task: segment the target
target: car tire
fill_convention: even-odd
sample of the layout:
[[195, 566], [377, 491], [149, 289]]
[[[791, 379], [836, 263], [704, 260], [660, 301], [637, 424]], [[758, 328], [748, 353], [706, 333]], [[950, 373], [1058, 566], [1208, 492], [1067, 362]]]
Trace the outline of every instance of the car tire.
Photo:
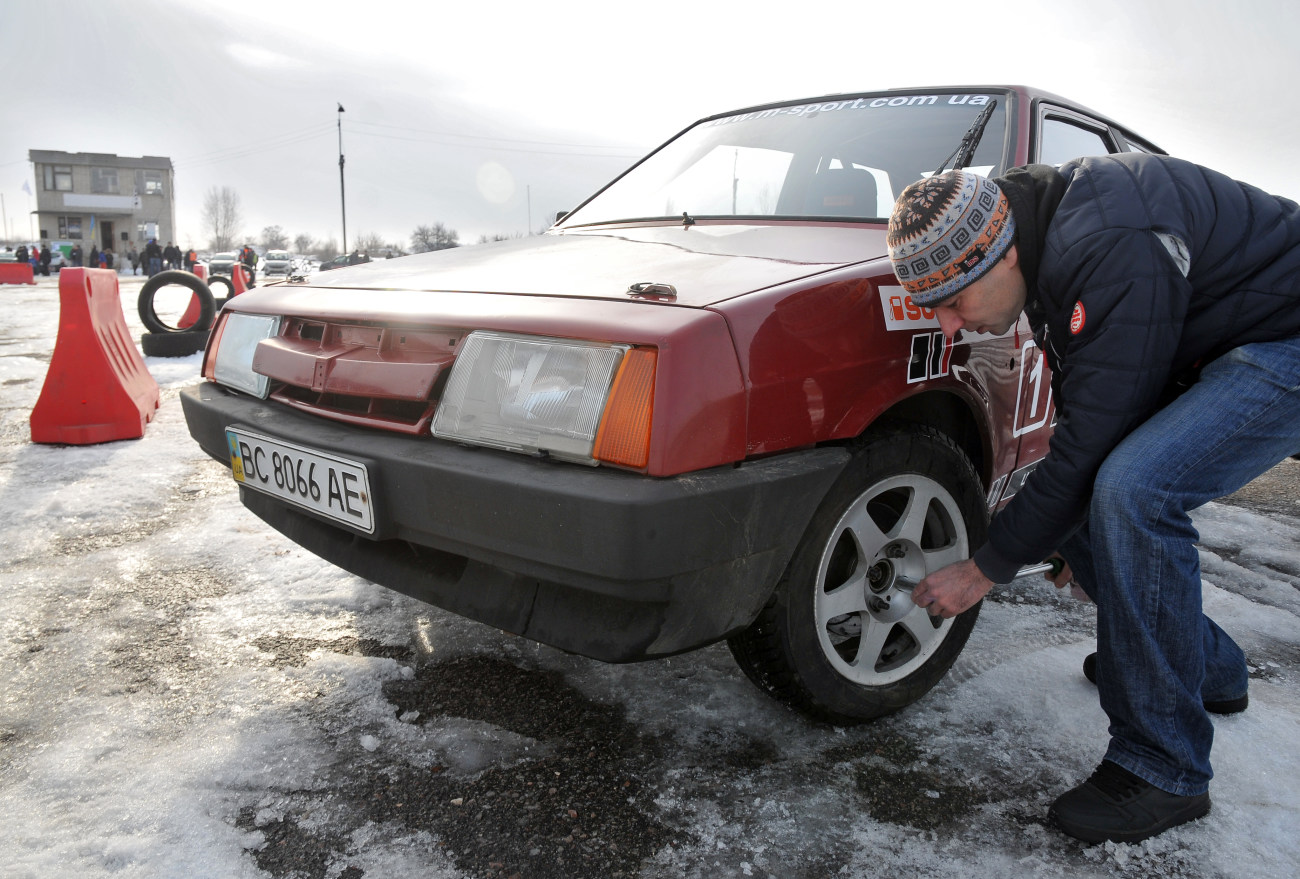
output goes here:
[[[139, 316], [146, 329], [155, 334], [201, 333], [211, 328], [215, 315], [215, 307], [212, 292], [205, 281], [192, 273], [180, 270], [167, 270], [153, 275], [141, 287], [138, 302]], [[200, 314], [194, 325], [188, 327], [170, 326], [158, 316], [155, 306], [155, 295], [162, 287], [176, 285], [188, 288], [199, 298]]]
[[[234, 284], [231, 277], [223, 275], [218, 275], [208, 278], [209, 287], [213, 289], [217, 286], [222, 286], [225, 290], [225, 294], [221, 301], [228, 301], [234, 294]], [[215, 291], [212, 295], [216, 296]]]
[[146, 333], [140, 337], [143, 354], [152, 357], [186, 357], [203, 350], [209, 338], [209, 331], [201, 331]]
[[[750, 627], [727, 642], [744, 674], [764, 691], [814, 719], [847, 725], [889, 714], [916, 701], [938, 683], [962, 651], [978, 615], [980, 603], [949, 621], [933, 617], [910, 601], [911, 588], [930, 571], [968, 557], [984, 540], [988, 522], [982, 485], [969, 459], [948, 436], [923, 426], [872, 435], [860, 446], [817, 510], [771, 600]], [[927, 499], [923, 510], [913, 503], [918, 498]]]

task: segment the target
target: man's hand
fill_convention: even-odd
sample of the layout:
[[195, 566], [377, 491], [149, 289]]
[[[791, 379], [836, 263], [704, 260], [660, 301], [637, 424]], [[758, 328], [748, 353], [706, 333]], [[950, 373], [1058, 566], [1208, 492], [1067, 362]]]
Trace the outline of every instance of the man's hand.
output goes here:
[[925, 608], [930, 615], [951, 618], [975, 605], [993, 586], [992, 581], [985, 577], [972, 560], [966, 560], [945, 567], [922, 579], [913, 592], [912, 599], [916, 605]]
[[1085, 603], [1090, 603], [1091, 599], [1075, 580], [1070, 565], [1058, 554], [1054, 553], [1050, 558], [1061, 558], [1062, 564], [1062, 570], [1054, 576], [1049, 573], [1043, 575], [1059, 589], [1064, 588], [1069, 588], [1073, 598]]

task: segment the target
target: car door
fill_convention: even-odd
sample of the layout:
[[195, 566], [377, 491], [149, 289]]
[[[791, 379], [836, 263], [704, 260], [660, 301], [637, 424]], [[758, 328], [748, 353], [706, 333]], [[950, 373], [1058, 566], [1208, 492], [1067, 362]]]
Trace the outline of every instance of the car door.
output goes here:
[[[1020, 345], [1016, 358], [1018, 381], [1017, 405], [1012, 424], [1012, 432], [1018, 445], [1015, 468], [1001, 483], [993, 486], [991, 494], [998, 507], [1004, 504], [1017, 492], [1047, 452], [1055, 416], [1049, 369], [1043, 354], [1036, 345], [1027, 319], [1021, 315], [1018, 331]], [[1074, 158], [1091, 155], [1104, 155], [1128, 150], [1128, 145], [1109, 124], [1061, 106], [1040, 101], [1035, 118], [1035, 127], [1031, 140], [1031, 161], [1058, 166]]]

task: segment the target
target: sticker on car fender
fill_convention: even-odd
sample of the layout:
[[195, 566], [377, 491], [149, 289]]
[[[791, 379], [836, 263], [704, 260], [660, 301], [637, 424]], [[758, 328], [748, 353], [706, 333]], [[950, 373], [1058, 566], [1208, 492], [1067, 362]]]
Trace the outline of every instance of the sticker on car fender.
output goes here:
[[911, 354], [908, 362], [907, 383], [909, 384], [947, 376], [950, 370], [953, 348], [952, 342], [941, 332], [916, 334], [912, 337]]
[[902, 286], [881, 286], [878, 288], [887, 331], [939, 328], [940, 324], [933, 309], [918, 307]]
[[242, 485], [311, 511], [369, 534], [374, 532], [373, 499], [366, 465], [334, 455], [236, 428], [226, 428], [226, 436], [233, 478]]

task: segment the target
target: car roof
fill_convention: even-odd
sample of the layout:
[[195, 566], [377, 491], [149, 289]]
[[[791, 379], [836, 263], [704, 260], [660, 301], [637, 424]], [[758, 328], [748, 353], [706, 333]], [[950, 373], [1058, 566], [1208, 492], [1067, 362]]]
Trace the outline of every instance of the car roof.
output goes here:
[[1146, 138], [1139, 135], [1129, 126], [1074, 100], [1046, 90], [1021, 84], [969, 84], [965, 85], [941, 85], [856, 91], [776, 101], [727, 111], [710, 115], [695, 122], [689, 127], [717, 119], [775, 108], [840, 101], [865, 96], [907, 96], [954, 93], [984, 93], [1013, 95], [1031, 105], [1037, 102], [1042, 101], [1078, 111], [1150, 146], [1154, 146]]

